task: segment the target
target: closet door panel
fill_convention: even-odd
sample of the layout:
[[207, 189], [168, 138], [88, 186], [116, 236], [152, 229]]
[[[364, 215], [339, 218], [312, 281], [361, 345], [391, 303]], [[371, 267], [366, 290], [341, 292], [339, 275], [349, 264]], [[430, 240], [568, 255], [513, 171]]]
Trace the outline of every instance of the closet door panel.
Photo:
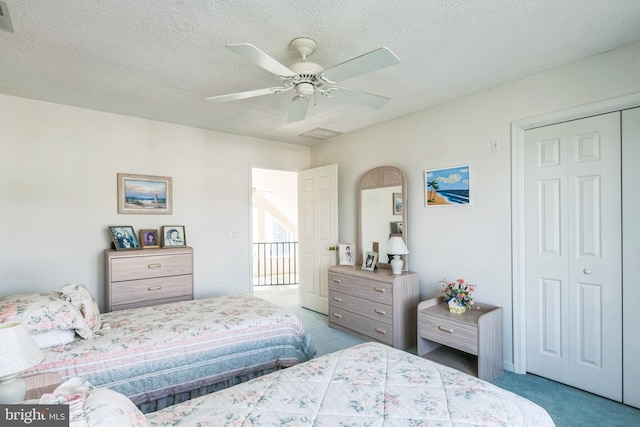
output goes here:
[[640, 299], [640, 223], [640, 174], [638, 166], [640, 162], [640, 107], [622, 112], [622, 203], [623, 249], [623, 298], [621, 298], [623, 306], [623, 334], [624, 338], [623, 353], [623, 403], [640, 408], [640, 366], [638, 362], [640, 353], [640, 342], [637, 338], [637, 328], [640, 323], [640, 311], [637, 306]]

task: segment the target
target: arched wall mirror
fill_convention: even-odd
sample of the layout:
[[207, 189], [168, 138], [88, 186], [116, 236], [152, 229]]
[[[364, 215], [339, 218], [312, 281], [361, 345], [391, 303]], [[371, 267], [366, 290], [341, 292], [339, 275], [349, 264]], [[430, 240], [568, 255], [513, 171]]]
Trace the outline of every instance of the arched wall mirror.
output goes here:
[[[357, 257], [357, 265], [362, 265], [364, 254], [369, 251], [378, 252], [378, 267], [385, 268], [390, 268], [389, 257], [386, 251], [388, 241], [392, 235], [400, 235], [408, 246], [408, 240], [406, 198], [407, 193], [405, 176], [402, 170], [391, 166], [382, 166], [366, 171], [360, 179], [356, 192], [357, 204], [357, 235], [358, 246], [356, 251]], [[404, 263], [403, 270], [408, 270], [408, 255], [402, 255]]]

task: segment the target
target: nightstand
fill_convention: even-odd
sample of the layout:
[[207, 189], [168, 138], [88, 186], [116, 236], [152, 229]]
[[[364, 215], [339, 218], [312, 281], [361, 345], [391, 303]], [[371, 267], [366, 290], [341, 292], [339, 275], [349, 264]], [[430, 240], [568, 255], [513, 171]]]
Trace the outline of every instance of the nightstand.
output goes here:
[[444, 365], [449, 366], [487, 381], [491, 381], [503, 373], [502, 362], [502, 308], [483, 304], [477, 304], [481, 309], [468, 309], [465, 313], [459, 314], [450, 313], [446, 304], [439, 297], [418, 303], [418, 344], [417, 355]]
[[45, 373], [41, 374], [38, 374], [22, 378], [27, 382], [27, 392], [25, 400], [38, 400], [43, 394], [53, 392], [61, 383], [61, 379], [59, 375], [54, 373]]

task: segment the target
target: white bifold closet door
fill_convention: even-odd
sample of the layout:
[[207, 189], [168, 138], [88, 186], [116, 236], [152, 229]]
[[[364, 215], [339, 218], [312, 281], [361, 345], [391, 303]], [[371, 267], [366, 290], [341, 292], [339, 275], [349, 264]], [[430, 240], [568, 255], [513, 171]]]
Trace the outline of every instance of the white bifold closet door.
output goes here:
[[526, 295], [527, 371], [618, 401], [622, 400], [622, 299], [621, 196], [621, 148], [620, 111], [525, 131], [525, 291]]
[[623, 226], [623, 290], [622, 294], [623, 308], [623, 403], [640, 408], [640, 343], [638, 329], [640, 325], [640, 175], [640, 108], [622, 111], [622, 186], [623, 208], [622, 222]]

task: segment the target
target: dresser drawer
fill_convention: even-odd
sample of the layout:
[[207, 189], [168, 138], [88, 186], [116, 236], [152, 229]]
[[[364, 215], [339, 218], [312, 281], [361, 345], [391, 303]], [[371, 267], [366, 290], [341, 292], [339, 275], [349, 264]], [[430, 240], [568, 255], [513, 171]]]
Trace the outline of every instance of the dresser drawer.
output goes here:
[[391, 305], [382, 304], [377, 302], [363, 299], [346, 294], [330, 291], [329, 296], [329, 304], [337, 309], [344, 310], [367, 317], [371, 319], [391, 325], [393, 324], [393, 309]]
[[116, 258], [112, 259], [110, 264], [111, 272], [111, 281], [114, 282], [170, 276], [173, 276], [192, 273], [192, 258], [191, 254], [172, 254], [170, 255], [142, 256]]
[[379, 322], [353, 313], [330, 306], [329, 309], [329, 320], [330, 324], [333, 323], [357, 332], [389, 345], [393, 345], [393, 326], [386, 323]]
[[192, 297], [192, 275], [185, 275], [120, 282], [113, 284], [111, 304], [114, 306], [134, 304], [151, 301], [185, 296]]
[[477, 326], [449, 320], [444, 318], [427, 314], [420, 312], [418, 320], [419, 324], [418, 328], [420, 337], [443, 344], [450, 347], [475, 355], [478, 355], [478, 335]]
[[329, 272], [328, 280], [329, 284], [329, 291], [342, 293], [388, 305], [392, 305], [393, 296], [392, 295], [393, 288], [391, 283], [387, 282], [369, 280], [364, 278]]

